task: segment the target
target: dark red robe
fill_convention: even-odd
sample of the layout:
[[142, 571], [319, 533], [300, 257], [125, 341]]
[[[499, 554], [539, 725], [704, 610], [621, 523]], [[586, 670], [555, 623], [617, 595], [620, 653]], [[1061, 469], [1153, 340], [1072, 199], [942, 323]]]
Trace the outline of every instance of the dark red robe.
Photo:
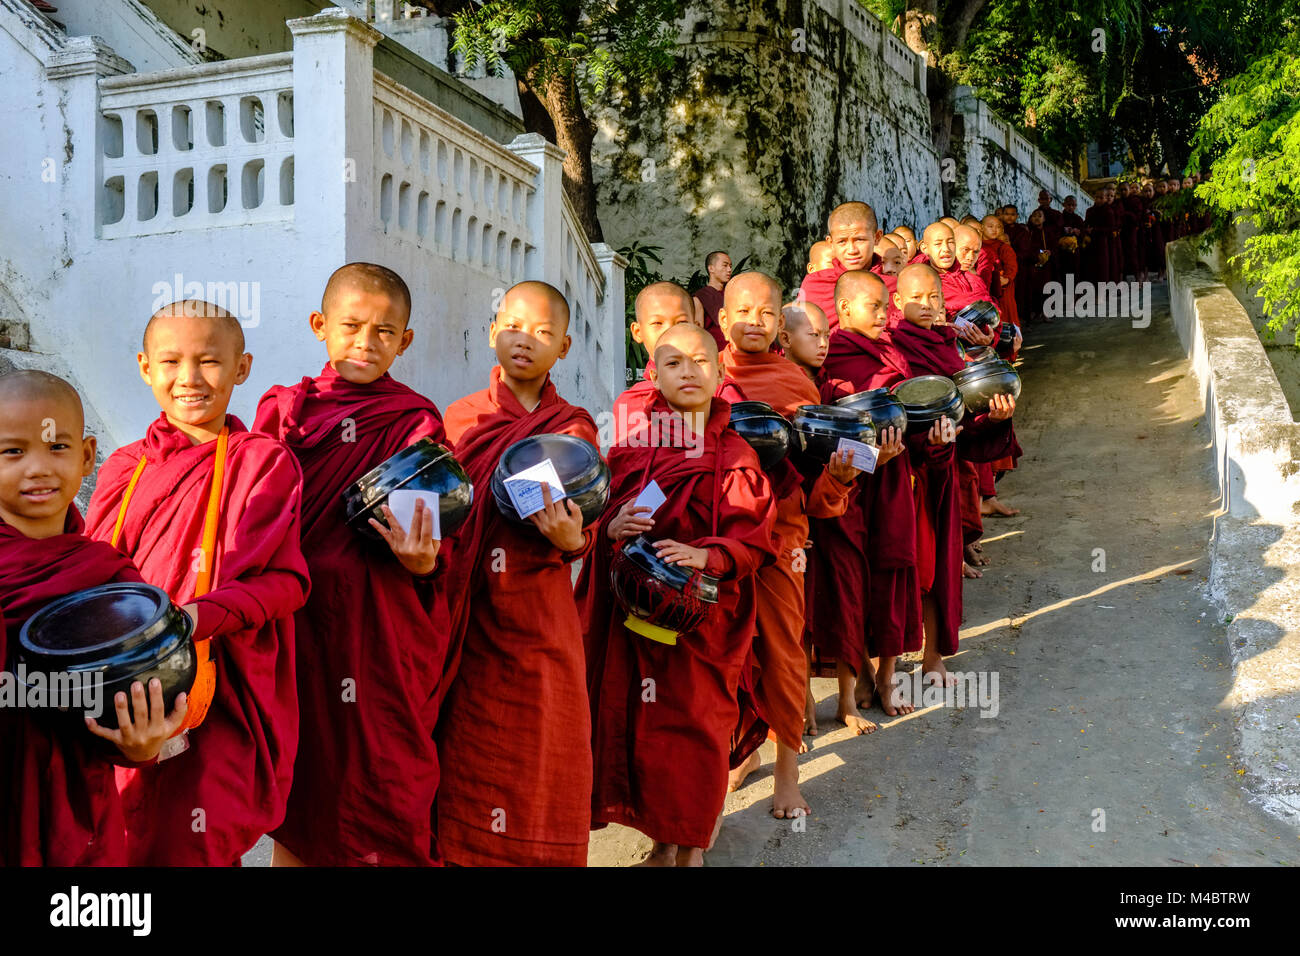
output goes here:
[[[613, 474], [609, 507], [598, 529], [598, 545], [585, 563], [576, 588], [585, 626], [596, 774], [591, 806], [593, 827], [616, 823], [636, 828], [656, 841], [690, 847], [707, 847], [725, 798], [732, 735], [739, 718], [738, 692], [755, 631], [754, 571], [775, 558], [777, 546], [773, 531], [775, 504], [753, 449], [728, 426], [730, 407], [724, 400], [714, 398], [702, 448], [664, 440], [645, 446], [615, 445], [608, 456]], [[626, 630], [625, 615], [608, 588], [609, 562], [613, 549], [606, 532], [609, 520], [653, 479], [668, 499], [654, 515], [653, 541], [667, 538], [710, 551], [707, 573], [721, 578], [718, 602], [699, 629], [680, 635], [675, 646], [660, 644]], [[673, 414], [661, 397], [651, 411]]]
[[834, 331], [838, 326], [838, 320], [834, 294], [835, 286], [839, 278], [847, 270], [836, 260], [832, 259], [832, 264], [830, 268], [813, 272], [806, 275], [801, 284], [799, 298], [808, 301], [821, 308], [827, 317], [830, 329]]
[[[310, 600], [296, 615], [297, 683], [301, 724], [312, 731], [301, 736], [285, 820], [272, 836], [309, 865], [427, 865], [437, 860], [432, 825], [440, 765], [432, 736], [436, 715], [433, 703], [445, 661], [449, 627], [445, 597], [435, 575], [418, 580], [403, 568], [384, 541], [373, 542], [346, 526], [342, 492], [363, 474], [422, 437], [446, 443], [439, 412], [430, 401], [386, 374], [371, 384], [352, 384], [329, 367], [294, 386], [275, 386], [261, 399], [254, 429], [286, 443], [303, 470], [302, 543], [314, 588]], [[440, 550], [439, 567], [445, 567], [451, 553]]]
[[[44, 715], [17, 708], [0, 709], [0, 866], [124, 866], [128, 863], [125, 819], [115, 780], [115, 764], [94, 747], [92, 734], [79, 728], [55, 725]], [[29, 618], [46, 605], [71, 593], [113, 582], [142, 580], [131, 562], [110, 546], [83, 536], [84, 522], [74, 505], [69, 507], [63, 533], [46, 539], [32, 539], [0, 520], [0, 668], [14, 674], [19, 632]], [[111, 698], [101, 701], [105, 712], [113, 708]]]
[[978, 301], [993, 302], [993, 296], [982, 278], [974, 273], [965, 271], [955, 262], [948, 270], [938, 270], [942, 286], [945, 310], [950, 320], [962, 309]]
[[[817, 592], [818, 634], [849, 636], [848, 652], [859, 656], [840, 658], [857, 670], [864, 639], [868, 657], [891, 657], [920, 649], [924, 641], [917, 566], [915, 509], [913, 502], [913, 469], [910, 454], [903, 454], [858, 479], [859, 492], [849, 508], [858, 515], [839, 529], [834, 522], [820, 522], [813, 534], [820, 534], [822, 543], [817, 556], [818, 586], [830, 585], [825, 601]], [[842, 329], [832, 335], [824, 372], [823, 398], [829, 402], [852, 393], [894, 385], [912, 375], [909, 366], [894, 348], [889, 330], [874, 340], [858, 332]], [[850, 583], [866, 578], [866, 587], [855, 592], [838, 584], [839, 570], [856, 564], [860, 566], [846, 575]]]
[[444, 771], [437, 802], [439, 846], [446, 861], [460, 865], [586, 865], [590, 819], [591, 743], [582, 630], [572, 591], [571, 562], [583, 555], [595, 534], [589, 529], [580, 550], [561, 554], [535, 527], [514, 525], [500, 515], [490, 490], [491, 477], [503, 452], [517, 440], [543, 433], [564, 433], [597, 443], [595, 424], [588, 412], [563, 400], [548, 378], [537, 407], [527, 412], [502, 379], [497, 365], [488, 388], [454, 402], [445, 412], [446, 431], [475, 487], [473, 510], [458, 534], [455, 554], [445, 573], [452, 618], [452, 649], [448, 659], [437, 736]]
[[301, 471], [292, 454], [276, 440], [250, 432], [233, 416], [226, 416], [230, 434], [210, 592], [194, 599], [197, 563], [217, 441], [197, 445], [160, 415], [142, 439], [117, 450], [101, 467], [87, 517], [87, 534], [104, 542], [111, 538], [123, 493], [143, 453], [149, 461], [131, 499], [118, 546], [136, 564], [145, 580], [164, 589], [178, 605], [198, 603], [198, 639], [210, 638], [217, 671], [216, 693], [203, 725], [188, 733], [189, 749], [159, 764], [118, 773], [127, 815], [130, 856], [133, 865], [231, 865], [283, 820], [299, 735], [294, 659], [293, 614], [304, 604], [310, 586], [299, 542]]
[[705, 322], [705, 328], [713, 337], [719, 350], [725, 349], [726, 341], [719, 322], [718, 315], [724, 304], [724, 291], [715, 289], [710, 285], [706, 285], [691, 294], [702, 304]]

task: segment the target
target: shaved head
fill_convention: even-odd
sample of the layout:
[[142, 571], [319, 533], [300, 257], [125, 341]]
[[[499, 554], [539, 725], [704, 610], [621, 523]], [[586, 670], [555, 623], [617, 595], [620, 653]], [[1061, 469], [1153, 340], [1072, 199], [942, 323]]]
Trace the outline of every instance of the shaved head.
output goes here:
[[876, 252], [879, 253], [882, 247], [887, 245], [891, 245], [901, 250], [905, 250], [906, 244], [902, 237], [896, 236], [892, 234], [884, 234], [876, 247]]
[[947, 225], [950, 229], [954, 229], [960, 225], [959, 221], [952, 217], [940, 217], [939, 222]]
[[808, 271], [818, 271], [830, 267], [833, 259], [833, 247], [827, 240], [819, 240], [810, 248], [808, 260]]
[[915, 235], [912, 229], [907, 226], [898, 226], [893, 231], [894, 234], [901, 236], [905, 238], [915, 239]]
[[985, 238], [998, 238], [1003, 235], [1004, 231], [1003, 225], [1000, 219], [995, 215], [990, 214], [985, 216], [980, 222], [983, 233]]
[[959, 224], [953, 231], [954, 237], [959, 243], [964, 239], [968, 241], [973, 241], [977, 243], [982, 243], [982, 236], [980, 230], [968, 224]]
[[[811, 319], [816, 318], [823, 324], [827, 322], [825, 313], [818, 305], [807, 300], [801, 300], [786, 305], [781, 309], [786, 331], [793, 333], [803, 328]], [[857, 271], [845, 274], [858, 274]]]
[[835, 302], [845, 298], [851, 298], [867, 287], [872, 285], [879, 286], [881, 290], [888, 290], [881, 277], [872, 272], [865, 270], [858, 270], [850, 272], [845, 272], [837, 281], [834, 291]]
[[329, 316], [332, 305], [339, 293], [346, 290], [383, 294], [400, 303], [408, 322], [412, 303], [408, 286], [396, 272], [381, 265], [364, 262], [353, 262], [340, 267], [329, 277], [322, 295], [321, 312]]
[[716, 364], [718, 357], [717, 344], [711, 333], [691, 323], [680, 323], [665, 330], [658, 339], [655, 350], [656, 354], [665, 347], [671, 346], [688, 353], [699, 347], [703, 348]]
[[667, 280], [652, 283], [644, 287], [638, 294], [635, 300], [634, 307], [635, 314], [640, 315], [643, 303], [646, 299], [671, 296], [679, 297], [683, 308], [688, 315], [694, 315], [696, 299], [677, 283]]
[[862, 202], [846, 202], [836, 207], [829, 215], [827, 223], [828, 232], [834, 231], [836, 227], [853, 223], [866, 222], [869, 233], [874, 233], [878, 227], [876, 214], [871, 206]]
[[905, 297], [905, 289], [910, 289], [919, 285], [938, 285], [941, 289], [941, 281], [938, 273], [926, 263], [912, 263], [905, 267], [898, 275], [897, 288], [898, 294]]
[[0, 375], [0, 409], [17, 402], [42, 402], [61, 405], [74, 414], [69, 419], [81, 423], [80, 428], [84, 430], [84, 411], [81, 399], [75, 388], [62, 378], [40, 370], [17, 370]]
[[526, 280], [511, 287], [502, 299], [500, 308], [503, 312], [507, 305], [521, 298], [545, 301], [562, 319], [566, 331], [570, 320], [569, 306], [563, 294], [556, 288], [548, 283], [538, 280]]
[[928, 243], [940, 240], [953, 235], [952, 228], [942, 220], [931, 224], [924, 229], [921, 242]]
[[751, 289], [765, 289], [768, 297], [778, 310], [781, 308], [782, 289], [774, 279], [761, 272], [751, 271], [733, 277], [727, 284], [724, 294], [724, 309], [730, 311], [735, 308], [735, 301], [739, 296], [742, 290]]
[[142, 352], [149, 354], [150, 333], [159, 321], [172, 318], [192, 319], [198, 321], [208, 321], [218, 328], [224, 337], [230, 339], [235, 355], [243, 355], [245, 348], [245, 341], [242, 328], [238, 319], [224, 308], [202, 300], [188, 299], [173, 302], [160, 309], [151, 316], [146, 326], [142, 339]]

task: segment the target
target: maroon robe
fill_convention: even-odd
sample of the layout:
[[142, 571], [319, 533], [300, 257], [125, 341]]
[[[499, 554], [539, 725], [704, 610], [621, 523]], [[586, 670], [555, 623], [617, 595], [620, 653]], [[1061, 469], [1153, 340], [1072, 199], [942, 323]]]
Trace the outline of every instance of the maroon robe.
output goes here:
[[155, 765], [117, 773], [126, 811], [132, 865], [231, 865], [283, 820], [298, 740], [298, 716], [294, 661], [293, 615], [305, 602], [309, 587], [307, 567], [299, 546], [300, 468], [291, 453], [277, 441], [248, 431], [234, 416], [228, 416], [229, 442], [210, 592], [194, 598], [198, 562], [192, 557], [200, 546], [217, 441], [196, 445], [161, 414], [142, 439], [115, 451], [101, 467], [87, 517], [87, 534], [104, 542], [111, 538], [124, 491], [143, 453], [149, 460], [131, 499], [117, 547], [135, 562], [145, 580], [164, 589], [178, 605], [198, 604], [197, 639], [210, 639], [217, 672], [216, 692], [204, 723], [188, 734], [189, 750]]
[[[0, 866], [123, 866], [127, 864], [126, 824], [116, 784], [114, 763], [94, 746], [95, 741], [89, 731], [73, 726], [56, 726], [44, 715], [17, 708], [0, 709]], [[112, 582], [142, 580], [131, 562], [110, 546], [81, 535], [84, 523], [74, 504], [68, 510], [63, 533], [46, 539], [32, 539], [0, 520], [0, 668], [14, 674], [19, 632], [27, 620], [44, 606], [66, 595]], [[105, 712], [113, 709], [111, 697], [102, 701]]]
[[[616, 823], [636, 828], [655, 841], [706, 848], [724, 804], [732, 733], [739, 719], [738, 691], [755, 632], [755, 593], [750, 576], [777, 556], [773, 529], [775, 504], [753, 449], [728, 426], [730, 406], [715, 397], [701, 447], [666, 440], [643, 446], [614, 445], [609, 454], [612, 477], [609, 507], [598, 527], [598, 544], [583, 567], [576, 591], [585, 626], [596, 774], [591, 806], [593, 827]], [[719, 599], [700, 628], [680, 635], [675, 645], [664, 645], [630, 632], [622, 625], [626, 615], [609, 591], [609, 562], [615, 546], [607, 537], [608, 521], [654, 479], [668, 500], [655, 512], [651, 540], [671, 539], [710, 551], [705, 573], [720, 577]], [[660, 397], [651, 411], [675, 415]]]
[[[361, 475], [425, 436], [446, 444], [439, 412], [431, 402], [386, 374], [371, 384], [352, 384], [329, 367], [294, 386], [274, 386], [260, 402], [254, 429], [286, 443], [303, 470], [302, 542], [314, 588], [310, 600], [296, 615], [297, 683], [301, 724], [312, 732], [302, 734], [284, 823], [272, 836], [309, 865], [428, 865], [436, 860], [432, 818], [440, 763], [432, 737], [437, 712], [432, 704], [442, 674], [449, 630], [445, 597], [433, 578], [416, 578], [403, 568], [386, 543], [371, 541], [347, 527], [341, 493]], [[449, 549], [440, 551], [439, 568], [446, 567]]]
[[706, 330], [713, 336], [719, 350], [725, 349], [726, 341], [719, 322], [718, 315], [724, 304], [724, 291], [715, 289], [710, 285], [706, 285], [691, 294], [702, 303]]
[[965, 271], [955, 262], [948, 270], [938, 270], [942, 286], [945, 310], [950, 320], [962, 309], [978, 301], [994, 302], [994, 298], [988, 287], [980, 276], [974, 273]]
[[536, 409], [526, 411], [505, 383], [497, 365], [488, 388], [452, 403], [445, 413], [446, 430], [475, 488], [473, 510], [457, 536], [456, 552], [447, 571], [447, 592], [451, 601], [452, 637], [437, 731], [440, 758], [445, 769], [437, 801], [438, 841], [446, 861], [461, 865], [586, 865], [590, 818], [591, 743], [582, 630], [572, 591], [571, 563], [588, 549], [595, 532], [588, 528], [581, 549], [561, 554], [535, 527], [512, 524], [500, 515], [490, 490], [491, 477], [503, 452], [514, 442], [539, 433], [563, 433], [597, 443], [595, 424], [588, 412], [563, 400], [548, 377]]

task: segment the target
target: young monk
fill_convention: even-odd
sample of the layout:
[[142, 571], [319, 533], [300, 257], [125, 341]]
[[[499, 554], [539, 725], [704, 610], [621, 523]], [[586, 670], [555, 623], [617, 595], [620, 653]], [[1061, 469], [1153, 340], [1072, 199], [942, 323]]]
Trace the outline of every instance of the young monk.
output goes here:
[[819, 307], [810, 302], [793, 302], [785, 305], [782, 311], [782, 321], [778, 339], [786, 357], [803, 371], [810, 381], [816, 381], [828, 351], [830, 330], [827, 318]]
[[[238, 320], [224, 309], [206, 302], [187, 299], [164, 307], [150, 318], [137, 359], [141, 376], [162, 408], [145, 437], [118, 450], [101, 467], [87, 517], [87, 533], [96, 540], [108, 541], [133, 560], [143, 577], [194, 612], [200, 667], [185, 724], [190, 733], [168, 744], [157, 764], [119, 773], [133, 865], [235, 865], [261, 836], [282, 823], [299, 738], [292, 616], [305, 602], [310, 581], [299, 544], [300, 470], [292, 454], [276, 440], [250, 432], [227, 410], [234, 387], [247, 379], [252, 363]], [[216, 682], [205, 718], [197, 725], [205, 675]]]
[[818, 240], [810, 249], [806, 272], [811, 273], [831, 268], [834, 260], [833, 248], [828, 240]]
[[858, 202], [847, 202], [836, 207], [829, 216], [827, 224], [828, 232], [827, 239], [833, 248], [834, 260], [831, 268], [809, 274], [802, 282], [799, 299], [813, 302], [826, 314], [834, 329], [836, 323], [834, 301], [834, 284], [844, 271], [868, 269], [873, 265], [874, 248], [883, 235], [877, 224], [876, 214], [869, 204]]
[[[83, 479], [95, 469], [96, 438], [85, 434], [81, 398], [67, 381], [41, 371], [14, 371], [0, 376], [0, 670], [15, 673], [19, 634], [24, 624], [45, 605], [70, 593], [114, 582], [137, 582], [142, 579], [130, 561], [110, 546], [83, 536], [84, 524], [74, 502]], [[166, 716], [160, 682], [154, 678], [147, 689], [138, 681], [130, 687], [131, 709], [125, 691], [100, 704], [115, 711], [119, 729], [107, 730], [93, 716], [85, 719], [90, 732], [52, 723], [47, 715], [21, 708], [0, 709], [0, 866], [126, 866], [126, 827], [112, 762], [92, 747], [91, 733], [113, 743], [123, 764], [151, 762], [185, 718], [186, 694], [178, 695], [172, 713]]]
[[1020, 325], [1016, 306], [1016, 285], [1018, 260], [1014, 250], [1006, 240], [1002, 222], [996, 215], [987, 215], [981, 222], [983, 245], [997, 261], [996, 287], [990, 286], [1002, 320], [1012, 322], [1018, 329]]
[[905, 254], [902, 247], [892, 242], [882, 241], [877, 247], [877, 261], [870, 271], [880, 276], [888, 288], [896, 279], [897, 274], [906, 263]]
[[[804, 480], [788, 461], [782, 463], [792, 480], [773, 479], [776, 510], [774, 529], [780, 548], [776, 563], [759, 568], [753, 581], [757, 596], [757, 635], [754, 641], [754, 656], [758, 671], [753, 696], [755, 715], [777, 735], [773, 815], [779, 819], [811, 811], [798, 789], [797, 754], [805, 748], [802, 742], [809, 665], [802, 645], [805, 627], [804, 574], [810, 516], [829, 519], [843, 514], [857, 474], [849, 454], [835, 454], [829, 465]], [[775, 280], [761, 273], [751, 272], [732, 278], [719, 318], [729, 343], [721, 358], [722, 368], [740, 385], [748, 399], [765, 402], [789, 419], [801, 405], [819, 404], [819, 390], [795, 363], [769, 351], [782, 325], [781, 289]], [[747, 775], [760, 765], [757, 748], [731, 776], [731, 788], [737, 790]]]
[[720, 350], [725, 344], [725, 339], [718, 324], [717, 315], [722, 303], [724, 286], [730, 280], [733, 266], [730, 256], [725, 251], [714, 251], [707, 255], [705, 261], [707, 280], [706, 284], [692, 294], [701, 305], [704, 317], [704, 326], [714, 338]]
[[[439, 757], [445, 769], [437, 800], [438, 841], [446, 861], [459, 865], [586, 865], [592, 772], [582, 630], [573, 596], [570, 564], [589, 549], [594, 531], [584, 531], [582, 514], [572, 502], [551, 499], [549, 488], [543, 486], [544, 507], [521, 526], [502, 517], [488, 488], [503, 451], [533, 434], [561, 433], [597, 443], [595, 424], [588, 412], [561, 399], [549, 373], [570, 349], [569, 306], [560, 291], [541, 281], [525, 281], [508, 290], [488, 334], [498, 360], [488, 388], [450, 404], [445, 415], [446, 431], [476, 490], [471, 514], [458, 534], [455, 560], [448, 568], [447, 593], [451, 596], [452, 650], [440, 694], [445, 695], [438, 726]], [[678, 323], [705, 338], [710, 334], [688, 322]], [[484, 732], [484, 728], [508, 728], [509, 732]]]
[[[634, 318], [629, 327], [634, 341], [643, 344], [651, 357], [660, 335], [669, 327], [687, 321], [692, 304], [700, 301], [674, 282], [665, 280], [649, 284], [640, 291], [634, 303]], [[652, 357], [643, 372], [642, 379], [615, 398], [613, 409], [613, 429], [612, 444], [619, 444], [630, 434], [636, 433], [648, 425], [648, 408], [654, 403], [657, 393], [654, 383], [654, 365]], [[719, 386], [718, 395], [730, 402], [742, 401], [746, 398], [738, 385], [728, 377]]]
[[[658, 398], [652, 410], [663, 413], [663, 441], [615, 446], [609, 456], [612, 478], [609, 506], [598, 527], [600, 542], [583, 568], [577, 592], [586, 626], [588, 675], [594, 735], [595, 783], [591, 806], [593, 827], [618, 823], [638, 829], [655, 841], [647, 865], [698, 866], [717, 833], [726, 794], [731, 736], [739, 719], [738, 691], [750, 653], [755, 623], [753, 572], [776, 557], [771, 490], [752, 449], [728, 427], [729, 404], [715, 397], [720, 375], [714, 341], [690, 326], [673, 326], [660, 337], [655, 353]], [[640, 533], [654, 544], [660, 559], [719, 578], [719, 600], [698, 629], [679, 635], [675, 645], [661, 644], [624, 628], [625, 613], [609, 594], [609, 564], [613, 550]], [[653, 480], [667, 499], [654, 513], [634, 501]]]
[[908, 226], [898, 226], [893, 230], [893, 234], [903, 239], [906, 262], [911, 262], [917, 254], [918, 246], [914, 231]]
[[347, 527], [340, 496], [356, 479], [407, 446], [425, 437], [446, 444], [440, 415], [432, 402], [393, 379], [388, 370], [411, 343], [409, 289], [397, 274], [382, 266], [356, 261], [336, 270], [325, 285], [320, 308], [307, 319], [314, 335], [326, 346], [327, 362], [320, 374], [291, 386], [274, 386], [261, 400], [253, 429], [286, 443], [303, 469], [303, 546], [314, 587], [310, 599], [296, 617], [298, 697], [302, 724], [314, 729], [300, 741], [284, 824], [277, 831], [273, 865], [431, 864], [436, 858], [431, 818], [440, 769], [432, 737], [435, 715], [430, 704], [438, 687], [447, 648], [448, 622], [444, 595], [433, 579], [440, 543], [432, 537], [432, 513], [419, 501], [409, 529], [386, 511], [388, 526], [371, 521], [382, 540], [373, 543]]
[[[922, 594], [925, 646], [922, 665], [926, 681], [951, 687], [955, 680], [946, 670], [942, 659], [955, 653], [961, 618], [963, 549], [959, 503], [957, 457], [949, 458], [945, 467], [937, 467], [931, 458], [929, 469], [916, 467], [924, 463], [913, 446], [918, 538], [918, 565]], [[964, 367], [955, 345], [957, 328], [946, 323], [943, 286], [938, 273], [928, 266], [914, 264], [901, 272], [893, 303], [904, 317], [892, 330], [892, 340], [912, 375], [950, 375]], [[995, 396], [990, 411], [954, 428], [946, 418], [940, 421], [945, 437], [962, 429], [966, 436], [959, 454], [968, 460], [993, 460], [1013, 449], [1014, 435], [1009, 424], [1016, 403], [1008, 396]]]
[[[912, 466], [904, 447], [904, 434], [890, 428], [876, 437], [879, 454], [875, 471], [859, 479], [859, 493], [837, 528], [824, 521], [817, 527], [818, 567], [834, 568], [836, 581], [830, 585], [825, 603], [819, 598], [816, 639], [836, 658], [841, 720], [858, 731], [875, 729], [857, 710], [877, 700], [889, 717], [912, 711], [893, 678], [898, 655], [923, 648], [923, 636], [912, 489]], [[891, 386], [908, 377], [908, 368], [892, 347], [886, 327], [888, 294], [883, 282], [872, 274], [844, 274], [836, 290], [841, 327], [831, 336], [830, 352], [824, 365], [823, 398], [829, 402], [862, 391]]]

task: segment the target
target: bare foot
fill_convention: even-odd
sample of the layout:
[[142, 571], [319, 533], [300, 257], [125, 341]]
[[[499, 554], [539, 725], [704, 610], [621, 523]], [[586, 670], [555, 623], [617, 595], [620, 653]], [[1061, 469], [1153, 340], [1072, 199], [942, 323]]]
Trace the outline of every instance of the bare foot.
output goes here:
[[941, 657], [937, 656], [932, 657], [927, 653], [922, 662], [923, 678], [927, 686], [944, 687], [956, 687], [957, 678], [948, 672]]
[[671, 867], [677, 865], [678, 845], [656, 842], [649, 855], [635, 866], [644, 867]]
[[778, 819], [790, 819], [810, 813], [810, 808], [802, 796], [798, 784], [798, 767], [794, 751], [778, 742], [772, 810], [772, 815]]
[[862, 717], [854, 703], [847, 702], [841, 697], [836, 718], [857, 735], [861, 735], [873, 733], [878, 729], [875, 723]]
[[729, 771], [728, 784], [728, 792], [734, 792], [739, 789], [750, 774], [758, 770], [761, 764], [761, 759], [757, 750], [744, 761], [741, 766]]
[[686, 847], [679, 847], [676, 859], [676, 866], [681, 867], [702, 867], [704, 850], [700, 848]]
[[995, 495], [982, 500], [981, 507], [981, 515], [985, 516], [1008, 517], [1020, 514], [1019, 509], [1013, 508], [1001, 503]]
[[901, 687], [891, 681], [886, 684], [876, 683], [876, 693], [879, 699], [882, 710], [889, 716], [912, 713], [914, 709], [913, 705], [907, 701], [902, 693]]
[[876, 678], [876, 671], [869, 656], [863, 662], [855, 678], [854, 688], [855, 702], [859, 708], [870, 708], [874, 700], [874, 686]]
[[816, 702], [812, 694], [810, 687], [806, 699], [803, 734], [807, 736], [816, 737], [819, 733], [816, 715]]
[[982, 572], [972, 567], [963, 560], [962, 567], [962, 577], [969, 579], [975, 579], [982, 578]]
[[975, 541], [964, 546], [965, 562], [972, 566], [988, 566], [991, 562], [984, 554], [981, 547]]

